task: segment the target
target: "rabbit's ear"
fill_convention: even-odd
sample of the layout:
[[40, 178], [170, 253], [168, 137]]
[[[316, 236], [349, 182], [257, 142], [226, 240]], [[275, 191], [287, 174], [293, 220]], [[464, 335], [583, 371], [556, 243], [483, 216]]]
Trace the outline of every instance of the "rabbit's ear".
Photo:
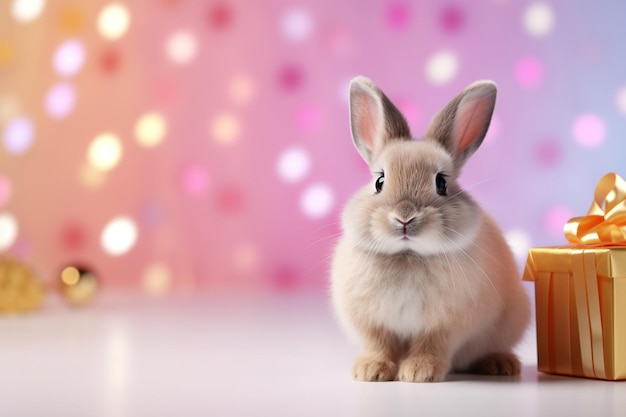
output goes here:
[[404, 116], [372, 81], [364, 77], [355, 77], [350, 84], [350, 122], [352, 137], [358, 151], [368, 164], [372, 163], [373, 158], [389, 140], [408, 139], [412, 138]]
[[491, 119], [495, 105], [497, 90], [496, 84], [491, 81], [477, 81], [469, 86], [453, 99], [432, 121], [426, 134], [426, 138], [435, 139], [454, 157], [456, 167], [460, 168], [465, 162], [478, 148], [486, 135]]

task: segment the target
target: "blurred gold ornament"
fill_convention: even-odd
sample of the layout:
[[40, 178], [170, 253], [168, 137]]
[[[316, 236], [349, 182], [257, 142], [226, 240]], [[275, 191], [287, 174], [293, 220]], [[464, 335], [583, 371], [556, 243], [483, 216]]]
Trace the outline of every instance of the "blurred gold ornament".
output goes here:
[[67, 266], [62, 271], [60, 277], [60, 286], [61, 292], [65, 298], [73, 304], [78, 305], [84, 305], [91, 301], [96, 295], [98, 288], [98, 282], [95, 274], [89, 270], [83, 267], [73, 266]]
[[25, 264], [13, 259], [6, 258], [0, 260], [0, 313], [16, 313], [34, 310], [40, 307], [43, 299], [43, 285], [31, 269]]

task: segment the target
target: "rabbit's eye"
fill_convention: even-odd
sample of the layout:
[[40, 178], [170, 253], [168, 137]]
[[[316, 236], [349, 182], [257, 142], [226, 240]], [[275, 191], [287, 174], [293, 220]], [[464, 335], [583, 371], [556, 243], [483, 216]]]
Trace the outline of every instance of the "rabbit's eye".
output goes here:
[[382, 191], [385, 179], [384, 174], [380, 174], [375, 183], [376, 193], [380, 193]]
[[440, 173], [437, 173], [436, 176], [435, 180], [436, 190], [437, 194], [443, 196], [447, 195], [447, 183], [444, 174]]

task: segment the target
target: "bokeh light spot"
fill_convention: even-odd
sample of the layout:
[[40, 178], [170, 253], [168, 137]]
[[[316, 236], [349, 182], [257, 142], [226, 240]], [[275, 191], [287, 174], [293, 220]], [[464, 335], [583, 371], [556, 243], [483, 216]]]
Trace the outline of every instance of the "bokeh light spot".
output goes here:
[[108, 254], [112, 256], [118, 256], [123, 255], [130, 251], [134, 246], [138, 237], [138, 230], [136, 224], [131, 218], [124, 216], [118, 216], [107, 223], [103, 229], [100, 240], [102, 249]]
[[198, 51], [197, 39], [191, 32], [184, 30], [180, 30], [170, 35], [166, 41], [165, 47], [166, 55], [174, 64], [183, 65], [190, 63], [195, 58]]
[[301, 8], [297, 8], [290, 10], [283, 16], [281, 26], [283, 35], [288, 41], [295, 42], [299, 42], [305, 40], [310, 37], [314, 29], [314, 21], [309, 11]]
[[459, 61], [457, 55], [453, 52], [449, 50], [442, 50], [432, 55], [427, 61], [425, 70], [426, 78], [429, 82], [435, 85], [444, 85], [448, 83], [457, 75], [459, 68]]
[[276, 269], [272, 278], [272, 283], [277, 290], [282, 291], [292, 291], [298, 287], [299, 281], [299, 275], [297, 271], [291, 266], [287, 265], [281, 265]]
[[14, 45], [10, 42], [6, 40], [0, 40], [0, 67], [8, 66], [13, 61], [15, 53], [14, 49]]
[[321, 112], [318, 106], [312, 103], [308, 103], [302, 105], [297, 108], [295, 117], [296, 125], [300, 131], [305, 132], [311, 132], [316, 130], [319, 128], [321, 121]]
[[293, 147], [283, 152], [278, 159], [276, 168], [280, 179], [288, 183], [296, 183], [301, 181], [306, 177], [310, 170], [311, 166], [311, 159], [308, 151], [299, 147]]
[[517, 262], [520, 263], [525, 262], [528, 255], [529, 248], [531, 247], [531, 238], [529, 234], [523, 230], [513, 229], [505, 232], [505, 238], [508, 245], [512, 251]]
[[279, 85], [286, 91], [293, 91], [299, 88], [303, 83], [304, 79], [304, 75], [302, 70], [298, 66], [292, 65], [286, 65], [280, 69], [278, 76]]
[[230, 214], [234, 214], [240, 211], [244, 208], [245, 202], [245, 197], [243, 193], [238, 186], [230, 185], [224, 187], [219, 190], [217, 203], [220, 210], [225, 213]]
[[142, 282], [144, 290], [148, 293], [154, 295], [163, 295], [169, 291], [172, 283], [172, 279], [170, 270], [167, 265], [161, 262], [156, 262], [151, 264], [144, 270]]
[[213, 119], [210, 128], [210, 132], [215, 141], [224, 145], [230, 145], [237, 139], [240, 134], [241, 127], [238, 118], [231, 114], [225, 113], [219, 115]]
[[228, 3], [220, 2], [221, 3], [214, 4], [209, 7], [207, 16], [208, 20], [208, 24], [211, 29], [218, 30], [222, 30], [227, 28], [232, 25], [233, 17], [233, 12], [231, 7]]
[[192, 196], [199, 196], [205, 193], [209, 185], [209, 176], [205, 167], [200, 165], [193, 164], [185, 168], [182, 174], [181, 183], [183, 191]]
[[544, 78], [544, 72], [542, 63], [537, 59], [533, 57], [524, 57], [517, 61], [515, 68], [515, 79], [520, 86], [524, 88], [530, 89], [538, 87], [542, 82]]
[[91, 143], [88, 149], [88, 161], [93, 168], [103, 171], [108, 171], [115, 167], [120, 161], [122, 154], [122, 145], [120, 140], [116, 135], [106, 132], [105, 133], [99, 134]]
[[49, 116], [56, 119], [65, 118], [73, 110], [76, 102], [76, 93], [74, 88], [70, 83], [61, 82], [56, 84], [50, 89], [46, 95], [44, 105]]
[[334, 202], [334, 195], [332, 190], [328, 185], [321, 183], [310, 185], [301, 195], [300, 204], [300, 209], [308, 218], [316, 219], [324, 217], [330, 213], [333, 208]]
[[389, 4], [386, 9], [385, 14], [385, 20], [389, 28], [396, 30], [404, 29], [409, 25], [410, 19], [411, 10], [407, 2], [403, 1], [394, 1]]
[[160, 114], [156, 112], [149, 112], [140, 117], [138, 121], [136, 122], [134, 130], [135, 136], [140, 145], [149, 148], [155, 147], [161, 143], [167, 132], [167, 124], [165, 118]]
[[6, 205], [10, 199], [12, 194], [12, 184], [8, 177], [0, 175], [0, 207]]
[[45, 4], [45, 0], [12, 0], [11, 10], [12, 16], [18, 21], [23, 23], [27, 23], [32, 21], [36, 19], [42, 12], [44, 8]]
[[574, 122], [572, 130], [574, 138], [578, 144], [585, 148], [593, 148], [599, 146], [604, 141], [606, 130], [603, 120], [597, 115], [591, 113], [587, 113], [579, 116]]
[[61, 44], [56, 50], [53, 59], [53, 66], [57, 73], [62, 76], [72, 76], [79, 72], [83, 66], [85, 59], [85, 50], [82, 42], [76, 39], [69, 39]]
[[549, 4], [542, 2], [534, 2], [527, 7], [523, 17], [523, 25], [526, 31], [533, 37], [542, 37], [550, 33], [554, 25], [554, 12]]
[[86, 239], [86, 232], [83, 226], [77, 223], [69, 223], [64, 226], [61, 231], [61, 243], [64, 249], [69, 250], [76, 250], [81, 248], [85, 245]]
[[563, 229], [568, 220], [572, 218], [572, 214], [571, 210], [567, 207], [561, 205], [557, 205], [550, 208], [545, 212], [544, 219], [544, 226], [547, 231], [552, 235], [557, 236], [563, 236]]
[[452, 5], [448, 5], [443, 8], [440, 13], [439, 20], [441, 27], [443, 31], [449, 34], [455, 34], [459, 32], [463, 29], [465, 22], [465, 15], [464, 11], [460, 7]]
[[535, 150], [535, 160], [537, 165], [546, 168], [552, 168], [558, 165], [561, 159], [562, 155], [562, 147], [560, 143], [556, 140], [548, 138], [543, 140], [536, 145]]
[[35, 130], [33, 123], [29, 118], [23, 116], [12, 119], [5, 127], [3, 134], [3, 143], [5, 148], [9, 153], [17, 155], [22, 154], [28, 150], [31, 146], [34, 138]]
[[59, 17], [59, 26], [64, 30], [69, 33], [74, 33], [78, 32], [83, 29], [85, 22], [85, 13], [83, 9], [77, 6], [71, 5], [63, 9]]
[[254, 96], [255, 90], [255, 86], [253, 81], [248, 75], [240, 74], [231, 79], [229, 84], [228, 91], [229, 96], [232, 101], [238, 104], [246, 104], [250, 102]]
[[106, 39], [111, 40], [115, 40], [120, 38], [125, 35], [130, 25], [130, 14], [127, 8], [124, 4], [118, 2], [114, 2], [106, 5], [101, 11], [98, 16], [97, 25], [100, 35]]
[[107, 49], [100, 54], [99, 60], [99, 64], [101, 69], [103, 73], [111, 75], [117, 72], [120, 66], [121, 60], [120, 54], [117, 50], [113, 49]]
[[5, 212], [0, 214], [0, 251], [4, 251], [10, 248], [15, 242], [18, 235], [18, 225], [17, 221], [13, 215]]

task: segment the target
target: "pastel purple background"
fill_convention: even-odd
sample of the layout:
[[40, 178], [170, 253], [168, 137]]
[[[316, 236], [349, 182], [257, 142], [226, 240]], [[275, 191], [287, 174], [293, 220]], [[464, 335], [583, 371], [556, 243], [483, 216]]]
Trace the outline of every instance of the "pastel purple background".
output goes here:
[[[597, 181], [610, 170], [625, 175], [626, 60], [624, 54], [626, 3], [614, 2], [609, 6], [589, 0], [548, 2], [501, 0], [459, 1], [298, 1], [188, 0], [132, 1], [10, 0], [0, 5], [0, 251], [25, 259], [50, 281], [63, 265], [81, 263], [95, 270], [106, 287], [140, 289], [154, 293], [202, 290], [238, 290], [324, 291], [330, 255], [339, 229], [338, 218], [343, 203], [370, 177], [349, 136], [347, 82], [356, 75], [370, 76], [405, 113], [416, 137], [421, 135], [433, 114], [466, 85], [477, 79], [492, 79], [500, 86], [497, 105], [489, 137], [464, 169], [462, 182], [502, 226], [522, 265], [528, 247], [563, 243], [562, 225], [569, 217], [586, 213]], [[106, 131], [114, 135], [122, 155], [107, 167], [95, 166], [88, 152], [94, 140]], [[152, 146], [142, 145], [136, 134], [137, 122], [147, 113], [154, 114], [166, 129]], [[115, 4], [127, 12], [128, 27], [108, 36], [99, 22]], [[113, 250], [101, 242], [108, 223], [121, 215], [137, 234], [111, 231]]]

